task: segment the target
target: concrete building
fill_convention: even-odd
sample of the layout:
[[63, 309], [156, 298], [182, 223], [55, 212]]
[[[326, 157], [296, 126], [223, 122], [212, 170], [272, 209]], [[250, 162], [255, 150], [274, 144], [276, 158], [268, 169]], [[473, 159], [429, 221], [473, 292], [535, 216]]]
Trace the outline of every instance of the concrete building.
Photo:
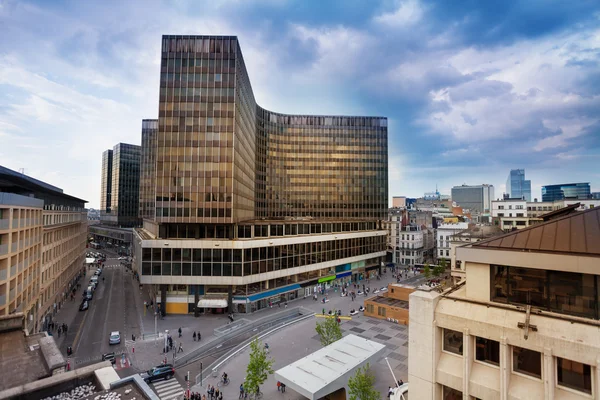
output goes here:
[[528, 207], [528, 202], [520, 198], [516, 199], [510, 198], [512, 199], [496, 200], [492, 201], [492, 218], [513, 217], [527, 217]]
[[507, 179], [506, 186], [506, 191], [505, 195], [509, 198], [522, 199], [529, 202], [531, 201], [531, 180], [525, 180], [525, 169], [514, 169], [511, 170]]
[[87, 213], [84, 207], [85, 201], [66, 194], [61, 189], [9, 169], [0, 166], [0, 316], [22, 311], [25, 319], [24, 328], [29, 332], [37, 332], [45, 329], [46, 325], [66, 300], [83, 266], [87, 232]]
[[456, 186], [452, 188], [452, 201], [457, 205], [463, 207], [463, 209], [468, 209], [481, 215], [489, 215], [491, 212], [491, 202], [494, 198], [494, 186], [489, 184], [475, 185], [474, 186], [464, 184], [460, 186]]
[[386, 254], [386, 232], [383, 227], [388, 204], [387, 119], [382, 117], [360, 117], [289, 115], [268, 111], [256, 104], [237, 36], [164, 36], [162, 41], [159, 116], [155, 139], [144, 140], [143, 187], [141, 202], [146, 210], [143, 227], [134, 232], [134, 267], [140, 275], [140, 281], [162, 307], [162, 312], [185, 313], [200, 310], [250, 312], [266, 307], [271, 303], [292, 300], [312, 293], [317, 284], [329, 285], [333, 281], [359, 280], [378, 271]]
[[388, 219], [385, 224], [388, 234], [388, 249], [391, 253], [391, 261], [397, 265], [411, 266], [433, 260], [433, 249], [435, 244], [434, 237], [434, 232], [432, 228], [428, 228], [425, 224], [421, 225], [411, 222], [411, 219], [420, 220], [429, 215], [429, 222], [431, 225], [431, 214], [423, 213], [413, 210], [399, 209], [393, 208], [389, 210]]
[[439, 225], [436, 231], [436, 259], [445, 259], [449, 262], [451, 259], [451, 237], [459, 232], [464, 230], [468, 228], [468, 223], [464, 222], [460, 222], [456, 223], [444, 224]]
[[101, 224], [123, 227], [134, 227], [140, 225], [139, 210], [141, 146], [119, 143], [110, 150], [103, 151], [102, 162], [101, 191]]
[[403, 208], [407, 206], [406, 201], [406, 196], [394, 196], [392, 199], [392, 208]]
[[594, 399], [600, 398], [600, 337], [598, 333], [599, 320], [600, 254], [600, 209], [583, 210], [528, 228], [457, 248], [457, 260], [461, 261], [466, 273], [464, 282], [442, 293], [417, 291], [410, 295], [409, 352], [409, 376], [411, 398], [424, 399]]
[[365, 307], [364, 315], [370, 317], [387, 320], [391, 322], [408, 325], [409, 321], [409, 295], [416, 290], [414, 287], [400, 284], [389, 284], [385, 292], [369, 298], [364, 301]]
[[591, 198], [591, 190], [589, 182], [579, 183], [558, 184], [542, 186], [542, 201], [553, 201], [567, 199], [578, 199], [583, 200]]
[[465, 279], [466, 275], [461, 261], [456, 259], [456, 248], [471, 243], [475, 243], [504, 233], [499, 226], [493, 225], [472, 224], [466, 229], [458, 232], [450, 237], [450, 263], [451, 275], [455, 284]]

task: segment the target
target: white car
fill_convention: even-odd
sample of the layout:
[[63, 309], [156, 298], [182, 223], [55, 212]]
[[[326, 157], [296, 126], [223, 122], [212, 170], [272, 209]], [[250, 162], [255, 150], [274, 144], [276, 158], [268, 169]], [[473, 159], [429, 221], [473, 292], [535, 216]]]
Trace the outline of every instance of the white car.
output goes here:
[[384, 292], [388, 290], [388, 288], [387, 287], [383, 287], [379, 290], [382, 292]]
[[375, 289], [373, 293], [376, 294], [380, 292], [380, 290], [379, 289]]
[[109, 338], [109, 344], [111, 345], [116, 344], [120, 344], [121, 340], [119, 331], [112, 331]]
[[118, 260], [126, 260], [129, 258], [127, 257], [121, 256], [123, 257], [119, 257]]

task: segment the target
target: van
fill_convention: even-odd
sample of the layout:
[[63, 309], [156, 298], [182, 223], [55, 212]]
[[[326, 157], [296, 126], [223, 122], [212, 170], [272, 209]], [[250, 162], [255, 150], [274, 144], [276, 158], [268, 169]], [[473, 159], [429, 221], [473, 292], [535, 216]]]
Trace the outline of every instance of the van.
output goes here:
[[87, 290], [84, 293], [84, 295], [87, 300], [91, 300], [93, 296], [93, 291], [91, 286], [88, 286]]
[[98, 276], [95, 275], [91, 277], [90, 282], [97, 283], [98, 283]]

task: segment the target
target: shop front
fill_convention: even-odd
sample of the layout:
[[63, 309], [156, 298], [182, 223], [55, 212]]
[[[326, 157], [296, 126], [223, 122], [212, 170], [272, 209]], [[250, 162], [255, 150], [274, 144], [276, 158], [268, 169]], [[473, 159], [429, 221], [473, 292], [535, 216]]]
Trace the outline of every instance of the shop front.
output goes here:
[[251, 313], [265, 308], [276, 307], [303, 296], [304, 290], [299, 284], [294, 284], [247, 296], [234, 296], [233, 301], [235, 311], [239, 313]]

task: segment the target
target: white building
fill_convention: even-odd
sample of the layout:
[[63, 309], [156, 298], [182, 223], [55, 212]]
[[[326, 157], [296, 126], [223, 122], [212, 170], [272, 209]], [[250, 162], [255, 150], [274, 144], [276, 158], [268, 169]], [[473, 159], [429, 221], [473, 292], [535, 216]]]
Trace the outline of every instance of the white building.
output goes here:
[[392, 251], [392, 260], [395, 265], [412, 265], [424, 263], [427, 255], [427, 251], [433, 248], [433, 230], [416, 224], [409, 223], [410, 217], [407, 209], [389, 209], [388, 219], [386, 228], [388, 232], [388, 249]]
[[457, 233], [468, 228], [468, 223], [464, 222], [457, 223], [443, 224], [438, 227], [436, 233], [436, 257], [439, 259], [443, 258], [449, 260], [452, 258], [450, 253], [451, 247], [451, 243], [450, 239]]
[[526, 201], [521, 199], [507, 199], [503, 200], [498, 200], [492, 201], [492, 218], [501, 217], [527, 217], [528, 206]]
[[457, 248], [457, 259], [461, 261], [466, 273], [466, 281], [442, 293], [419, 290], [410, 295], [409, 347], [408, 379], [411, 389], [410, 397], [421, 400], [456, 399], [495, 399], [508, 400], [551, 399], [555, 400], [600, 399], [600, 310], [598, 306], [600, 297], [600, 209], [595, 208], [587, 211], [572, 213], [532, 227]]

